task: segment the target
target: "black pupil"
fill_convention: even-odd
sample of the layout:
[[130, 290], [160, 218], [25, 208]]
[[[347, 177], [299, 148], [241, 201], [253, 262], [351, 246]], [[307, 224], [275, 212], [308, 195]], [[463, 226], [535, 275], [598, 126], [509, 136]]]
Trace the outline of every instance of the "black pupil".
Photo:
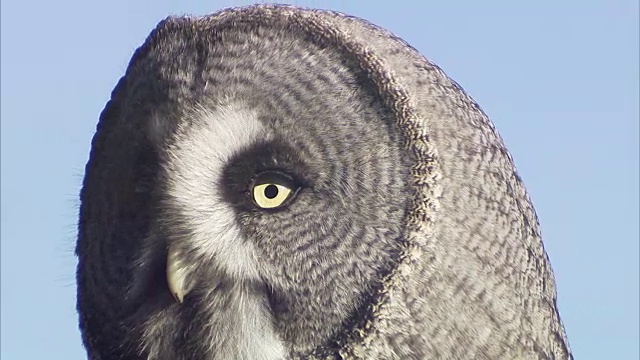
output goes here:
[[275, 198], [278, 194], [278, 190], [277, 186], [271, 184], [267, 186], [264, 191], [264, 195], [269, 199], [271, 199]]

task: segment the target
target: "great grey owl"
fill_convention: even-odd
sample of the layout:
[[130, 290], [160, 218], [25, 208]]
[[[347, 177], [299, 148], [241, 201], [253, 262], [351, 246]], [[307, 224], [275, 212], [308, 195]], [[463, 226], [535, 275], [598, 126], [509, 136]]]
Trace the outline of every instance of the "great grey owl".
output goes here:
[[540, 238], [537, 217], [498, 133], [474, 101], [439, 69], [402, 40], [366, 21], [334, 12], [302, 9], [288, 6], [262, 5], [222, 11], [206, 17], [171, 17], [161, 22], [135, 54], [99, 119], [82, 188], [77, 253], [78, 308], [83, 339], [90, 359], [210, 360], [223, 359], [568, 359], [572, 357], [557, 307], [553, 275]]

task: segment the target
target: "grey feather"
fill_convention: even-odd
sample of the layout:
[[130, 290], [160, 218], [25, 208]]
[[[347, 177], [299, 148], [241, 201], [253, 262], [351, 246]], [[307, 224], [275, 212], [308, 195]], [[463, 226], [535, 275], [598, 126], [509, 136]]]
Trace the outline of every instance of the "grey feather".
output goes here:
[[[338, 13], [285, 6], [265, 5], [223, 11], [209, 16], [167, 18], [136, 52], [100, 118], [82, 188], [78, 243], [78, 307], [85, 346], [91, 359], [572, 359], [557, 307], [554, 277], [540, 238], [537, 216], [500, 136], [480, 108], [455, 82], [401, 39], [363, 20]], [[300, 186], [292, 201], [277, 211], [260, 210], [247, 197], [248, 187], [260, 172], [276, 170], [287, 174]], [[166, 281], [168, 253], [178, 258], [184, 297], [174, 301]]]

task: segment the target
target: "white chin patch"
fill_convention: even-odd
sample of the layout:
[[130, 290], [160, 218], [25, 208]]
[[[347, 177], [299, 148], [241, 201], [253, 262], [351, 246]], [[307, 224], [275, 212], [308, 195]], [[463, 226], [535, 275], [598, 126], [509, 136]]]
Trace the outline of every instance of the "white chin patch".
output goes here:
[[214, 111], [200, 107], [189, 115], [194, 121], [184, 121], [185, 126], [178, 130], [175, 143], [170, 147], [167, 153], [168, 196], [172, 204], [189, 223], [187, 225], [191, 233], [189, 238], [190, 248], [219, 265], [220, 269], [236, 279], [255, 279], [259, 277], [255, 257], [255, 248], [251, 242], [243, 240], [236, 221], [233, 208], [223, 200], [220, 187], [224, 167], [233, 155], [246, 148], [258, 140], [267, 138], [267, 132], [257, 118], [256, 113], [236, 104], [221, 106]]

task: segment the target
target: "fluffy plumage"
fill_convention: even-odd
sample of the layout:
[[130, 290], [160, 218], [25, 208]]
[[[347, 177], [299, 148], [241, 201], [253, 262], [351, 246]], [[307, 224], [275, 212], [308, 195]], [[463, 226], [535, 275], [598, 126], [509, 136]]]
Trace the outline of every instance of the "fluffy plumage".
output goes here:
[[[101, 116], [93, 143], [81, 196], [78, 248], [78, 306], [84, 341], [91, 359], [356, 359], [564, 359], [572, 358], [556, 306], [554, 279], [540, 239], [537, 218], [511, 160], [496, 131], [477, 105], [435, 66], [395, 36], [364, 21], [337, 13], [265, 5], [225, 11], [202, 18], [170, 18], [160, 23], [135, 55]], [[278, 210], [259, 209], [251, 200], [249, 188], [259, 173], [274, 170], [287, 174], [299, 189], [292, 201]], [[166, 280], [168, 259], [179, 271], [177, 302]]]

